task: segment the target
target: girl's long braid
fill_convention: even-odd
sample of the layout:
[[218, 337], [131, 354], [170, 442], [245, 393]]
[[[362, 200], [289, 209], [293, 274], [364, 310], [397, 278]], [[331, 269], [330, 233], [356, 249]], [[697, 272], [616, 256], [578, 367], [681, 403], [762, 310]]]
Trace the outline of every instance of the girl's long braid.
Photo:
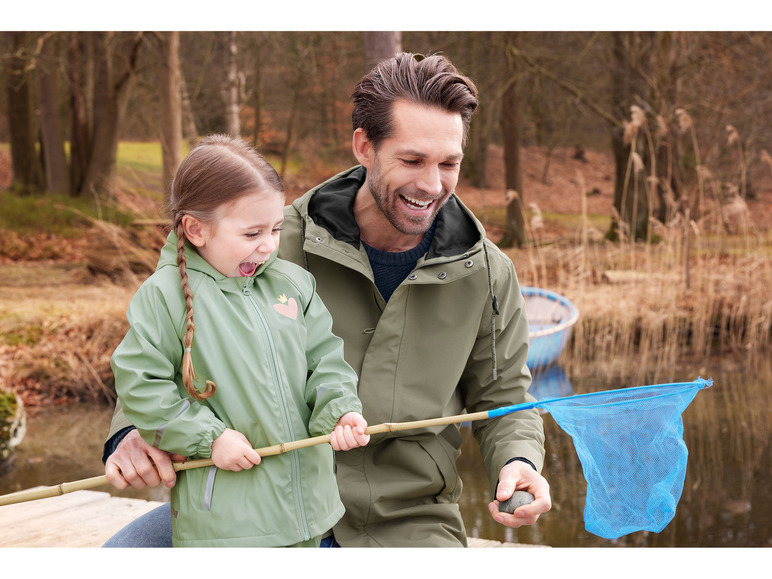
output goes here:
[[182, 365], [183, 382], [188, 393], [195, 399], [201, 401], [213, 396], [217, 388], [214, 382], [207, 380], [204, 392], [199, 392], [196, 388], [194, 382], [197, 378], [193, 364], [191, 352], [195, 325], [193, 319], [193, 294], [190, 288], [186, 268], [186, 260], [184, 247], [185, 237], [181, 222], [177, 222], [175, 230], [177, 237], [177, 261], [181, 277], [181, 284], [185, 299], [187, 312], [186, 319], [186, 332], [183, 340], [184, 350]]

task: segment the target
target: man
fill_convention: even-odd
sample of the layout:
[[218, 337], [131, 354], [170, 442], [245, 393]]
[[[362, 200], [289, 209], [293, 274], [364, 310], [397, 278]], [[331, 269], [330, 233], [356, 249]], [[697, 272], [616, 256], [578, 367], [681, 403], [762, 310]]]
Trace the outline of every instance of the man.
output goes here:
[[[353, 94], [353, 152], [360, 165], [335, 176], [286, 207], [279, 256], [301, 264], [316, 276], [319, 293], [334, 318], [334, 332], [344, 339], [346, 359], [359, 374], [359, 394], [368, 423], [400, 422], [486, 410], [533, 400], [527, 393], [531, 378], [526, 366], [528, 331], [523, 300], [512, 262], [485, 238], [484, 228], [454, 195], [470, 120], [478, 104], [476, 87], [443, 56], [421, 58], [404, 53], [377, 66], [360, 81]], [[462, 441], [457, 424], [373, 436], [368, 446], [336, 455], [338, 486], [347, 511], [329, 541], [344, 546], [466, 546], [466, 533], [457, 504], [462, 486], [455, 465]], [[544, 458], [542, 421], [535, 409], [472, 424], [491, 485], [490, 515], [510, 527], [532, 524], [551, 507], [548, 483], [539, 473]], [[117, 487], [174, 484], [175, 476], [167, 454], [143, 444], [132, 431], [106, 460], [106, 477]], [[531, 491], [536, 500], [511, 514], [498, 513], [498, 504], [517, 490]], [[105, 454], [130, 427], [117, 409]], [[162, 535], [165, 531], [150, 518], [141, 522]], [[153, 515], [156, 519], [169, 516], [167, 510]]]

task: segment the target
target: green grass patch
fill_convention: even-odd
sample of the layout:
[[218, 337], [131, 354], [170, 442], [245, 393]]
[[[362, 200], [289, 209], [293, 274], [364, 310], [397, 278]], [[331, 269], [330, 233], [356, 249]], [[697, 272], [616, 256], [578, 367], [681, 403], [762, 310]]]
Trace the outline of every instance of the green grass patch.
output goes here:
[[8, 331], [0, 332], [0, 345], [17, 346], [23, 345], [28, 346], [33, 346], [39, 343], [45, 332], [41, 325], [32, 325], [21, 327]]
[[61, 195], [31, 196], [18, 196], [10, 192], [0, 192], [0, 229], [16, 232], [21, 235], [29, 235], [43, 230], [49, 233], [65, 237], [72, 237], [80, 234], [87, 222], [83, 215], [95, 218], [107, 219], [119, 225], [128, 225], [134, 217], [112, 208], [96, 207], [92, 200]]
[[123, 141], [119, 143], [117, 155], [117, 165], [118, 169], [129, 169], [142, 172], [162, 173], [162, 150], [159, 142], [129, 142]]

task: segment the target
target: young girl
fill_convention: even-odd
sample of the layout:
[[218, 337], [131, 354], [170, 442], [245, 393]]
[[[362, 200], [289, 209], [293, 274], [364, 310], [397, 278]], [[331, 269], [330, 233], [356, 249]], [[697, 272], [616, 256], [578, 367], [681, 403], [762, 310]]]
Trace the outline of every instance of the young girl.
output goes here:
[[[344, 360], [342, 341], [331, 332], [332, 319], [315, 291], [314, 278], [303, 269], [276, 257], [284, 205], [284, 188], [274, 169], [244, 141], [213, 135], [200, 143], [182, 162], [173, 181], [170, 208], [173, 228], [162, 250], [156, 272], [139, 288], [128, 309], [129, 331], [111, 358], [117, 390], [126, 414], [146, 441], [165, 451], [192, 458], [212, 458], [215, 466], [181, 471], [171, 495], [173, 545], [188, 547], [227, 546], [318, 546], [322, 535], [338, 521], [344, 510], [337, 491], [332, 450], [348, 450], [370, 442], [356, 392], [356, 374]], [[332, 432], [331, 442], [262, 459], [254, 449]]]

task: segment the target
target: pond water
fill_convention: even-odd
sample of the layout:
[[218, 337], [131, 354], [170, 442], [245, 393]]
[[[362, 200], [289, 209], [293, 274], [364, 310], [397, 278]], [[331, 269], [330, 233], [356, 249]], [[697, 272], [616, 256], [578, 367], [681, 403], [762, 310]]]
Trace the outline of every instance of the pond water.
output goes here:
[[[532, 527], [508, 530], [492, 521], [487, 511], [490, 491], [470, 427], [463, 427], [462, 455], [459, 462], [465, 487], [460, 505], [469, 536], [523, 544], [562, 547], [772, 547], [772, 515], [770, 427], [772, 420], [772, 362], [753, 373], [738, 364], [723, 364], [691, 371], [687, 366], [678, 381], [693, 381], [698, 375], [715, 380], [712, 388], [701, 390], [683, 414], [684, 440], [690, 452], [683, 493], [673, 520], [659, 533], [640, 531], [609, 541], [585, 531], [583, 517], [586, 483], [571, 437], [560, 429], [549, 414], [543, 414], [546, 436], [546, 460], [543, 473], [551, 484], [553, 508]], [[103, 474], [101, 447], [113, 410], [101, 405], [77, 404], [54, 408], [28, 409], [27, 434], [17, 451], [15, 468], [0, 476], [0, 495], [41, 485], [47, 486]], [[537, 384], [542, 396], [560, 396], [622, 387], [591, 376], [569, 377], [559, 369]], [[117, 491], [108, 485], [97, 488], [115, 495], [166, 501], [169, 493], [164, 488]]]

